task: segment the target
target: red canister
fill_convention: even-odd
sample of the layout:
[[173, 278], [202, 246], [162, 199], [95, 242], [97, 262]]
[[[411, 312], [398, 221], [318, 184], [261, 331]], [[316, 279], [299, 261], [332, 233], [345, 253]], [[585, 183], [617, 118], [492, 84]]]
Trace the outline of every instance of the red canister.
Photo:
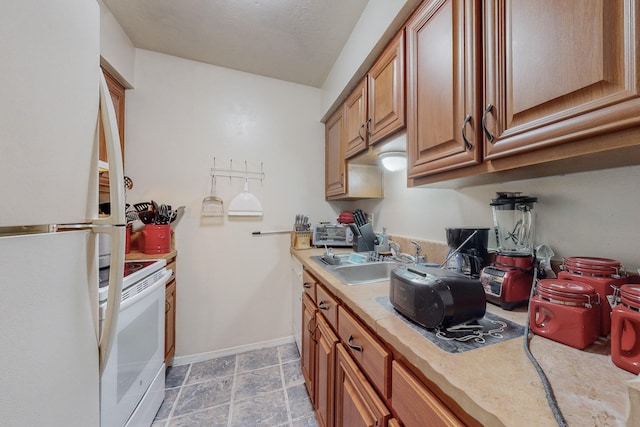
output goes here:
[[584, 349], [598, 339], [600, 332], [600, 298], [598, 292], [588, 284], [559, 279], [542, 279], [537, 282], [536, 293], [530, 302], [530, 326], [533, 333], [579, 349]]
[[167, 253], [171, 251], [171, 229], [169, 224], [162, 224], [158, 225], [154, 224], [147, 224], [142, 232], [144, 237], [144, 247], [143, 252], [146, 254], [156, 254]]
[[620, 303], [615, 306], [612, 311], [611, 344], [611, 359], [615, 365], [634, 374], [640, 374], [640, 284], [629, 285], [620, 286]]
[[614, 287], [618, 287], [627, 282], [625, 278], [620, 275], [621, 264], [616, 260], [606, 258], [588, 257], [580, 256], [565, 258], [562, 268], [563, 271], [559, 272], [558, 278], [590, 284], [598, 292], [601, 302], [601, 328], [600, 335], [604, 337], [609, 335], [611, 328], [611, 305], [607, 297], [613, 295]]

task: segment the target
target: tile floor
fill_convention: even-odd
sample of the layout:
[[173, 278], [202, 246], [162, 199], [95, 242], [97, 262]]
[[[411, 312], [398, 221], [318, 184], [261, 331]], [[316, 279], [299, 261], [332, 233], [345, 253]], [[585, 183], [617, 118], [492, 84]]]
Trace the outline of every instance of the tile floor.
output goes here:
[[291, 343], [186, 365], [171, 367], [167, 370], [165, 399], [157, 414], [152, 427], [214, 427], [218, 426], [235, 427], [266, 426], [270, 427], [283, 426], [290, 427], [317, 426], [311, 403], [305, 387], [300, 367], [300, 356], [295, 343]]

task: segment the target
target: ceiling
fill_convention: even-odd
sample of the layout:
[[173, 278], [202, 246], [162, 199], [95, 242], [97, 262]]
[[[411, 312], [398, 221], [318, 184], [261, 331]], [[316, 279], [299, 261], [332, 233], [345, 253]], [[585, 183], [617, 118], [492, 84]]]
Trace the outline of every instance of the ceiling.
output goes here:
[[322, 85], [369, 0], [133, 0], [102, 0], [106, 5], [129, 37], [135, 47], [242, 71], [315, 87]]

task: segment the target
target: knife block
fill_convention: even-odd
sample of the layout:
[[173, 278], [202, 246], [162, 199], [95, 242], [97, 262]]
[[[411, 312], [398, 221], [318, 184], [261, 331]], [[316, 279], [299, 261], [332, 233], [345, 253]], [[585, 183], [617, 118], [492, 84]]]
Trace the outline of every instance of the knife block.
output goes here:
[[[372, 250], [367, 243], [366, 239], [362, 236], [354, 236], [353, 239], [353, 251], [358, 252], [368, 252]], [[371, 245], [373, 245], [372, 242]]]
[[307, 249], [311, 248], [311, 244], [312, 232], [310, 231], [291, 231], [291, 247], [295, 249]]

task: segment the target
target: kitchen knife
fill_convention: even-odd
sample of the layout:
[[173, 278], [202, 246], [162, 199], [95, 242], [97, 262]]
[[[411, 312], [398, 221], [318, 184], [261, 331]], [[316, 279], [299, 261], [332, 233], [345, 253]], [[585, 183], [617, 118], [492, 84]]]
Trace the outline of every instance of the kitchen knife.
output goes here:
[[355, 237], [356, 236], [361, 236], [360, 230], [359, 229], [355, 223], [350, 223], [348, 224], [347, 224], [352, 231]]

